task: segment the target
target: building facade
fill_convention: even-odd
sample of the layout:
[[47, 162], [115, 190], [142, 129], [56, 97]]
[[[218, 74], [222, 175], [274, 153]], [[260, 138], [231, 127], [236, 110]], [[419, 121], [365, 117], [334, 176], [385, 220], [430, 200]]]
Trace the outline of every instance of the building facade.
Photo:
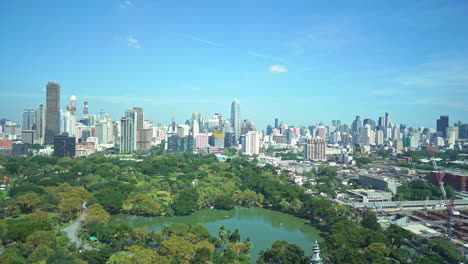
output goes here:
[[325, 150], [326, 148], [326, 143], [325, 139], [321, 138], [310, 138], [312, 139], [307, 139], [307, 143], [305, 144], [304, 145], [304, 160], [326, 160]]
[[48, 82], [46, 89], [46, 123], [45, 140], [45, 144], [54, 144], [54, 136], [60, 133], [60, 85], [55, 82]]
[[238, 100], [236, 99], [232, 102], [231, 107], [231, 125], [233, 129], [236, 138], [236, 142], [238, 142], [240, 138], [241, 134], [241, 119], [240, 104]]

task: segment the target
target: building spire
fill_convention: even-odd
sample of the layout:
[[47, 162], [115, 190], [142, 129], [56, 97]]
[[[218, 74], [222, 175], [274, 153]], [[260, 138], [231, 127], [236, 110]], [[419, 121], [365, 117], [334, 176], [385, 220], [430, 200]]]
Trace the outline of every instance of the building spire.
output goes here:
[[316, 239], [314, 246], [313, 244], [313, 252], [310, 263], [313, 264], [323, 264], [322, 258], [320, 256], [320, 247]]

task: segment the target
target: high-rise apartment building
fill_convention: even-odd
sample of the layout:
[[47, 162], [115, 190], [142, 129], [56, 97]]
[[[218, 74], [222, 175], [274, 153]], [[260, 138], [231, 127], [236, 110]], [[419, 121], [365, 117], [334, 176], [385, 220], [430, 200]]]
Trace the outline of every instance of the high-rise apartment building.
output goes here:
[[55, 82], [48, 82], [46, 89], [46, 123], [45, 140], [45, 144], [54, 144], [54, 136], [60, 133], [60, 85]]
[[440, 116], [440, 117], [437, 121], [437, 132], [441, 132], [445, 138], [447, 136], [446, 133], [446, 129], [449, 125], [449, 116]]
[[243, 142], [242, 143], [242, 152], [247, 155], [252, 155], [259, 154], [260, 146], [260, 132], [250, 131], [245, 135]]
[[326, 146], [326, 142], [325, 139], [319, 138], [310, 138], [312, 139], [307, 139], [307, 143], [305, 144], [304, 145], [304, 160], [326, 160], [325, 151]]
[[36, 135], [37, 143], [42, 145], [42, 143], [43, 145], [45, 140], [46, 122], [46, 105], [44, 104], [40, 104], [37, 109], [36, 114]]
[[241, 134], [241, 119], [240, 104], [238, 100], [236, 99], [232, 102], [231, 107], [231, 123], [236, 139], [238, 142]]
[[36, 111], [33, 109], [25, 109], [23, 113], [23, 123], [22, 130], [25, 131], [34, 130], [36, 122]]
[[138, 114], [133, 110], [126, 110], [125, 115], [121, 120], [121, 126], [120, 149], [120, 153], [131, 153], [137, 149], [137, 134]]

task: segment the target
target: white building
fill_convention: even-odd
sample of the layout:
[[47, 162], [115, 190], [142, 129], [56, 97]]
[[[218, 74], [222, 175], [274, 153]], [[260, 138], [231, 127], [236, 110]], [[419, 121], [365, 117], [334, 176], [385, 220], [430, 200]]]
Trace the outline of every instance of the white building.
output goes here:
[[252, 155], [259, 154], [260, 146], [260, 132], [250, 131], [245, 135], [244, 140], [242, 143], [242, 150], [243, 154], [250, 155]]

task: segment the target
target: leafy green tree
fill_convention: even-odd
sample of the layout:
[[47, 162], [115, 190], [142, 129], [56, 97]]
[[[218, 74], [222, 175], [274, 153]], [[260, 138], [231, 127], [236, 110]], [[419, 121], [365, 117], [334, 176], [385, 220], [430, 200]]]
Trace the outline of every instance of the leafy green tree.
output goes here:
[[195, 253], [195, 255], [191, 263], [196, 264], [205, 264], [209, 262], [207, 261], [210, 261], [212, 257], [212, 253], [208, 248], [204, 247], [200, 248], [198, 248]]
[[34, 192], [30, 193], [29, 193], [19, 196], [16, 198], [19, 206], [21, 207], [22, 211], [26, 213], [30, 212], [38, 206], [41, 202], [41, 200], [38, 194]]
[[93, 223], [107, 225], [110, 219], [109, 215], [103, 208], [100, 204], [94, 204], [88, 207], [88, 215], [84, 223], [86, 224]]
[[378, 231], [382, 229], [380, 225], [377, 220], [377, 218], [375, 212], [368, 210], [367, 209], [364, 213], [362, 222], [361, 220], [361, 225], [366, 228], [376, 231]]
[[196, 208], [197, 206], [198, 194], [196, 189], [195, 188], [191, 188], [180, 192], [173, 201], [172, 205], [171, 206], [174, 211], [176, 215], [188, 215], [192, 213]]
[[295, 244], [289, 244], [285, 241], [277, 241], [273, 243], [272, 248], [264, 251], [261, 251], [259, 255], [261, 255], [257, 261], [258, 264], [275, 264], [279, 263], [284, 264], [309, 264], [309, 258], [304, 255], [304, 251], [300, 247]]
[[233, 243], [240, 242], [241, 238], [240, 234], [238, 229], [235, 229], [235, 231], [229, 235], [229, 242]]
[[216, 209], [225, 210], [229, 210], [233, 209], [236, 204], [235, 200], [230, 196], [228, 195], [222, 195], [218, 197], [217, 197], [214, 203], [214, 205]]

